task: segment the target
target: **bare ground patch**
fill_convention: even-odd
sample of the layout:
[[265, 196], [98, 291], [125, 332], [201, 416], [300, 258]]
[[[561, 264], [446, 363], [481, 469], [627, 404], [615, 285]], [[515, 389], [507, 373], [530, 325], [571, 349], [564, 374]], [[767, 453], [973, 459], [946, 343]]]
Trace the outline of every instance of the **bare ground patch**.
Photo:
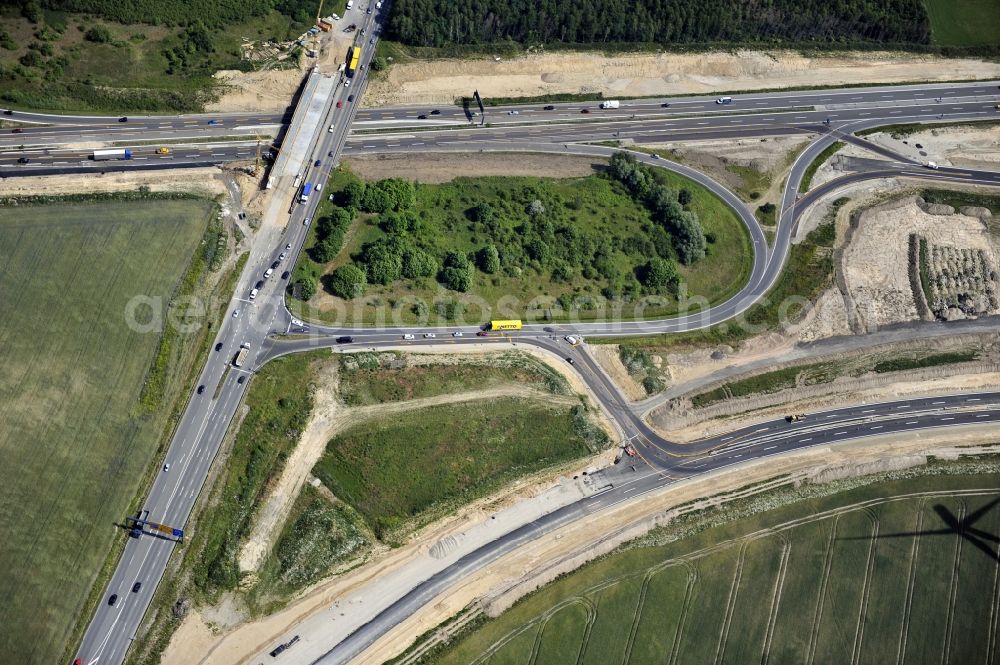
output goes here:
[[534, 176], [560, 178], [588, 176], [606, 167], [606, 161], [584, 156], [552, 155], [537, 153], [484, 153], [480, 154], [454, 153], [414, 153], [370, 156], [351, 156], [346, 161], [353, 173], [366, 180], [375, 180], [391, 177], [401, 177], [424, 183], [445, 183], [460, 177], [506, 176]]
[[498, 61], [489, 58], [445, 59], [396, 63], [386, 75], [371, 82], [363, 101], [366, 106], [449, 103], [477, 88], [484, 97], [519, 97], [563, 93], [602, 93], [608, 96], [642, 96], [684, 94], [707, 94], [719, 91], [754, 90], [784, 87], [991, 78], [1000, 77], [1000, 63], [969, 59], [953, 59], [889, 52], [869, 52], [808, 55], [790, 51], [741, 50], [733, 52], [634, 54], [607, 56], [597, 53], [535, 53], [522, 57]]

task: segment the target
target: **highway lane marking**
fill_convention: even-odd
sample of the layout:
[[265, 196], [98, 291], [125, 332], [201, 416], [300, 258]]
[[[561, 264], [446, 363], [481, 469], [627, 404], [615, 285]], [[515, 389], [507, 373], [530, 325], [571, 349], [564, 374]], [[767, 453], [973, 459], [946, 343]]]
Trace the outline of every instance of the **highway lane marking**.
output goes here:
[[953, 417], [944, 417], [939, 420], [943, 421], [950, 421], [956, 419]]
[[934, 401], [936, 402], [931, 402], [932, 405], [944, 404], [946, 402], [942, 401]]
[[980, 398], [968, 398], [966, 401], [972, 402], [977, 401], [981, 401]]
[[881, 425], [877, 425], [879, 426], [874, 426], [870, 428], [872, 430], [876, 430], [881, 429], [884, 427]]
[[800, 438], [799, 443], [804, 443], [812, 440], [812, 437], [808, 437], [810, 438], [801, 439]]
[[916, 420], [912, 421], [906, 421], [904, 424], [908, 425], [917, 424], [920, 422]]
[[975, 418], [981, 418], [988, 417], [992, 414], [980, 414], [975, 416], [977, 417]]
[[870, 413], [875, 411], [875, 409], [869, 409], [865, 410], [862, 410], [861, 413]]
[[834, 432], [834, 436], [842, 435], [848, 433], [845, 431]]
[[903, 409], [912, 408], [911, 405], [910, 405], [906, 404], [908, 405], [903, 405], [895, 407], [895, 409]]
[[765, 451], [770, 450], [776, 448], [777, 448], [776, 444], [775, 446], [766, 447], [761, 450]]

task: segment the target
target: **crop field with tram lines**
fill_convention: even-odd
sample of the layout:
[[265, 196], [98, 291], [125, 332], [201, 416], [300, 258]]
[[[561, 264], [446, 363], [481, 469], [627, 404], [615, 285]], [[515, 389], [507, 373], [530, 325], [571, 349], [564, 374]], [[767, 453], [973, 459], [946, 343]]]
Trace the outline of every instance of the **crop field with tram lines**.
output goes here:
[[176, 200], [71, 202], [41, 205], [0, 206], [0, 298], [3, 314], [0, 324], [0, 507], [0, 527], [5, 535], [0, 551], [0, 626], [0, 661], [7, 663], [57, 663], [78, 614], [84, 613], [89, 592], [134, 495], [170, 416], [166, 408], [151, 412], [140, 405], [140, 397], [160, 340], [158, 332], [137, 332], [125, 323], [128, 300], [138, 295], [169, 302], [202, 238], [215, 204], [193, 198]]
[[617, 552], [564, 577], [522, 600], [507, 612], [460, 637], [453, 647], [429, 661], [441, 665], [542, 665], [546, 663], [608, 664], [793, 663], [995, 663], [997, 656], [1000, 580], [996, 550], [1000, 525], [1000, 483], [995, 475], [928, 476], [881, 482], [819, 498], [801, 500], [767, 512], [701, 530], [663, 545], [641, 545]]

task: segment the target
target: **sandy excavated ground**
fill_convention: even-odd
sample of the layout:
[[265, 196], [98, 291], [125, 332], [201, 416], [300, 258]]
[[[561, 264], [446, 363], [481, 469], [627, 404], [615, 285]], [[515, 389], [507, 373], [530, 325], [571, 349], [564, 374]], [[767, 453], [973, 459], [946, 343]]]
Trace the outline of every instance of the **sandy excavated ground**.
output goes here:
[[647, 397], [645, 389], [637, 382], [633, 378], [622, 363], [618, 354], [619, 346], [613, 345], [599, 344], [586, 347], [586, 353], [592, 357], [612, 380], [614, 384], [621, 392], [627, 401], [638, 401]]
[[548, 581], [612, 550], [620, 544], [641, 536], [656, 526], [668, 524], [673, 514], [672, 509], [684, 503], [722, 492], [729, 492], [784, 474], [822, 482], [922, 464], [928, 455], [950, 460], [969, 450], [960, 446], [981, 445], [987, 452], [997, 440], [996, 433], [987, 428], [964, 427], [938, 434], [888, 436], [877, 439], [815, 448], [738, 465], [675, 484], [645, 496], [641, 502], [624, 502], [616, 508], [596, 514], [527, 544], [483, 570], [473, 574], [459, 586], [437, 597], [351, 662], [356, 665], [384, 662], [404, 650], [414, 639], [463, 609], [477, 599], [485, 599], [488, 613], [493, 614], [488, 604], [495, 599], [503, 607]]
[[60, 195], [84, 192], [110, 192], [133, 191], [144, 185], [154, 192], [192, 192], [212, 198], [227, 193], [218, 168], [168, 170], [162, 171], [136, 171], [100, 174], [91, 173], [78, 175], [34, 176], [0, 179], [0, 196], [31, 196], [43, 192], [47, 195]]
[[236, 70], [224, 70], [216, 72], [213, 76], [222, 87], [218, 100], [206, 105], [206, 112], [282, 112], [289, 106], [303, 81], [304, 72], [296, 69], [243, 72]]
[[[929, 128], [897, 139], [888, 133], [880, 132], [863, 137], [873, 144], [881, 146], [921, 163], [933, 161], [940, 165], [995, 170], [1000, 162], [1000, 127], [984, 127]], [[851, 158], [870, 159], [886, 159], [855, 144], [845, 144], [815, 172], [811, 182], [813, 188], [851, 172]]]
[[477, 89], [485, 97], [517, 97], [564, 93], [601, 93], [612, 96], [670, 95], [804, 86], [991, 78], [1000, 76], [1000, 63], [968, 59], [950, 59], [885, 52], [854, 53], [812, 57], [789, 51], [743, 51], [688, 54], [631, 54], [608, 57], [597, 53], [566, 53], [538, 54], [497, 62], [492, 59], [438, 60], [393, 64], [387, 75], [371, 82], [363, 101], [366, 106], [409, 104], [448, 103]]
[[390, 177], [401, 177], [424, 183], [444, 183], [459, 177], [508, 176], [533, 176], [563, 178], [588, 176], [606, 167], [606, 160], [581, 156], [559, 155], [548, 155], [540, 153], [522, 153], [512, 154], [494, 153], [472, 154], [411, 153], [370, 156], [352, 156], [344, 160], [351, 170], [365, 180], [375, 180]]
[[883, 146], [912, 159], [923, 162], [934, 161], [941, 165], [992, 170], [996, 170], [1000, 164], [1000, 126], [982, 127], [931, 128], [922, 130], [898, 139], [887, 133], [880, 132], [866, 137], [873, 143]]
[[852, 299], [860, 330], [872, 330], [889, 324], [918, 318], [908, 275], [908, 237], [912, 232], [924, 236], [930, 244], [983, 250], [994, 268], [998, 265], [996, 249], [984, 224], [980, 219], [956, 213], [949, 215], [928, 214], [917, 205], [912, 196], [868, 210], [844, 253], [843, 275]]

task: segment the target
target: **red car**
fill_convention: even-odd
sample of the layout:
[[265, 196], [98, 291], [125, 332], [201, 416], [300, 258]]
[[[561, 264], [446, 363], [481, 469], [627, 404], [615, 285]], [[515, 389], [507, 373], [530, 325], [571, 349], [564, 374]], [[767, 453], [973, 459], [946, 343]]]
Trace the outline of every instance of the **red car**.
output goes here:
[[484, 337], [488, 336], [488, 332], [486, 331], [480, 331], [475, 334], [480, 337]]
[[337, 109], [342, 108], [343, 104], [343, 102], [341, 101], [337, 101], [336, 106]]

